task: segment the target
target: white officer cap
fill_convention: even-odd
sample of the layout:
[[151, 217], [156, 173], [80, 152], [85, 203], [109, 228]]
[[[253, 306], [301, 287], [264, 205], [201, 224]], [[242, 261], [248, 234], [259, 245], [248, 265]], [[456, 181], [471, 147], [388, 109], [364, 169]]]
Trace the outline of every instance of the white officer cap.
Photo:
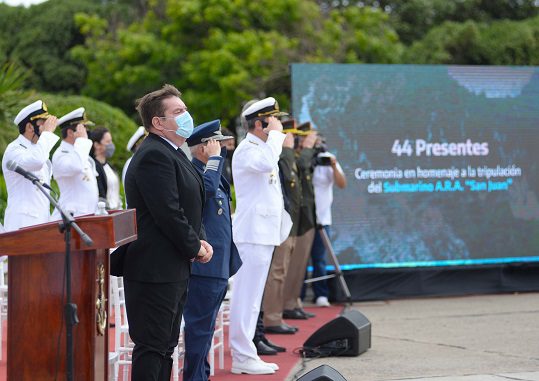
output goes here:
[[140, 126], [131, 137], [128, 142], [127, 145], [127, 150], [130, 152], [137, 142], [145, 136], [145, 128], [142, 126]]
[[254, 103], [245, 110], [241, 115], [248, 120], [258, 117], [273, 116], [283, 116], [288, 114], [279, 110], [279, 106], [277, 101], [273, 97], [269, 97]]
[[41, 100], [39, 100], [23, 108], [17, 115], [14, 120], [14, 123], [19, 126], [24, 125], [27, 123], [37, 119], [46, 119], [49, 115], [46, 104]]
[[87, 125], [93, 125], [94, 123], [87, 119], [84, 106], [76, 109], [61, 117], [58, 121], [58, 126], [61, 128], [66, 128], [71, 126], [80, 124]]

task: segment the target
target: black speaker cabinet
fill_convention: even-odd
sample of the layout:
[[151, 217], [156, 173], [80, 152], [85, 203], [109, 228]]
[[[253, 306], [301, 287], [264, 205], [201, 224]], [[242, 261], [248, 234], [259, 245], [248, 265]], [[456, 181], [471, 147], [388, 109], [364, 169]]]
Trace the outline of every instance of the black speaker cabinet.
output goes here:
[[346, 379], [337, 371], [333, 368], [327, 365], [322, 365], [312, 370], [300, 377], [297, 381], [346, 381]]
[[363, 314], [356, 310], [349, 309], [344, 311], [341, 315], [324, 325], [311, 335], [303, 344], [305, 357], [344, 356], [357, 356], [366, 351], [371, 347], [371, 323]]

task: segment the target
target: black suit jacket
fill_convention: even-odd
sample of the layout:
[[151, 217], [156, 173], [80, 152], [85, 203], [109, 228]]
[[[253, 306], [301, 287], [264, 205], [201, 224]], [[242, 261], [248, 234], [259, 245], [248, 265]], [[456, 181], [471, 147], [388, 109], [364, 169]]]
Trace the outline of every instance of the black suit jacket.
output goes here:
[[107, 183], [107, 178], [102, 164], [96, 159], [92, 157], [94, 161], [98, 175], [97, 177], [98, 193], [99, 198], [102, 199], [106, 200], [107, 196], [107, 192], [108, 188]]
[[125, 181], [125, 187], [128, 207], [136, 209], [138, 239], [126, 247], [123, 265], [123, 277], [129, 280], [157, 283], [175, 282], [187, 279], [190, 274], [190, 260], [196, 256], [200, 248], [200, 240], [205, 238], [202, 222], [203, 208], [205, 198], [203, 180], [182, 151], [177, 151], [166, 141], [151, 132], [138, 149], [129, 166]]

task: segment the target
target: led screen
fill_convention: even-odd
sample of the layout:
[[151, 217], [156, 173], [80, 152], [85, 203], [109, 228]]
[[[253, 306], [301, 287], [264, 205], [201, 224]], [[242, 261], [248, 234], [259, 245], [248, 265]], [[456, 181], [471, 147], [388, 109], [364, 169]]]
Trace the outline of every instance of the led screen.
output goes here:
[[301, 122], [310, 121], [327, 140], [329, 151], [336, 154], [348, 180], [347, 189], [334, 191], [332, 242], [343, 268], [464, 265], [539, 261], [539, 68], [532, 67], [299, 64], [292, 66], [292, 103], [294, 116]]

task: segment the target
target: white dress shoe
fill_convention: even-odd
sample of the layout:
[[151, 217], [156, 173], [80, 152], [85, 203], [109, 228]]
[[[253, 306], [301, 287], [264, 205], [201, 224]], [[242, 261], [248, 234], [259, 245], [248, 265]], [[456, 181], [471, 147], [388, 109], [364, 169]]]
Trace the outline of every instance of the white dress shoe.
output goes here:
[[320, 307], [329, 307], [330, 305], [330, 304], [327, 297], [323, 296], [321, 296], [316, 299], [316, 305]]
[[277, 364], [273, 363], [266, 362], [262, 360], [260, 360], [265, 366], [269, 367], [275, 371], [279, 370], [279, 366]]
[[233, 360], [231, 372], [234, 374], [273, 374], [275, 373], [274, 369], [264, 362], [260, 360], [256, 360], [251, 358], [246, 359], [248, 360], [242, 362]]

